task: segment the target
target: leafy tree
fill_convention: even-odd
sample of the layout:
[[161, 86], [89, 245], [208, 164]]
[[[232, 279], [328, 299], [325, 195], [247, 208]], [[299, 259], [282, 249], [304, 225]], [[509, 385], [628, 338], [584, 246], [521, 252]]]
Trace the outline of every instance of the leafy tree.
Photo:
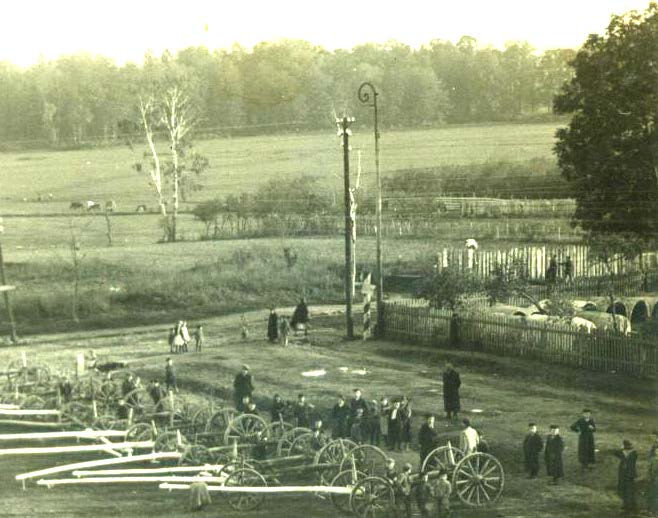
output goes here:
[[217, 237], [219, 230], [219, 219], [226, 210], [226, 203], [219, 199], [213, 199], [199, 204], [195, 206], [192, 212], [195, 218], [204, 223], [206, 227], [206, 239], [211, 237], [210, 231], [213, 229], [213, 233], [212, 237]]
[[460, 270], [456, 267], [441, 268], [430, 278], [420, 292], [420, 296], [429, 301], [431, 307], [439, 309], [447, 309], [455, 313], [467, 307], [469, 300], [475, 295], [483, 293], [483, 284], [481, 278], [470, 272], [465, 272]]
[[655, 212], [658, 200], [658, 141], [656, 131], [658, 117], [658, 4], [652, 3], [645, 13], [631, 12], [623, 16], [613, 16], [605, 36], [591, 35], [573, 61], [574, 76], [554, 102], [556, 112], [573, 116], [568, 126], [557, 131], [558, 141], [555, 148], [563, 175], [570, 184], [577, 202], [574, 222], [586, 232], [590, 242], [614, 235], [624, 241], [622, 253], [633, 255], [656, 237], [658, 222]]

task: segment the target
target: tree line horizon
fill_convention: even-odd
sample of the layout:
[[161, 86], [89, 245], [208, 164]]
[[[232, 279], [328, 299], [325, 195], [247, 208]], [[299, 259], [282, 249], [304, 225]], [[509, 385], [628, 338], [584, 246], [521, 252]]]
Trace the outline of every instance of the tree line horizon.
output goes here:
[[[250, 128], [253, 133], [266, 133], [287, 128], [312, 130], [334, 126], [334, 117], [345, 112], [355, 113], [358, 106], [356, 91], [363, 81], [371, 81], [380, 92], [381, 125], [388, 128], [429, 127], [450, 123], [472, 123], [522, 120], [551, 113], [553, 97], [573, 75], [569, 64], [576, 54], [574, 49], [555, 49], [536, 54], [528, 42], [511, 42], [502, 50], [479, 46], [474, 38], [465, 35], [455, 44], [442, 40], [434, 40], [418, 49], [393, 41], [382, 44], [367, 43], [345, 50], [328, 51], [303, 40], [282, 40], [257, 44], [250, 52], [236, 45], [230, 50], [209, 50], [204, 47], [188, 47], [173, 54], [166, 50], [159, 57], [147, 52], [141, 65], [130, 62], [118, 67], [111, 58], [79, 53], [21, 68], [8, 62], [0, 62], [0, 83], [3, 93], [0, 99], [0, 148], [61, 147], [118, 141], [135, 131], [134, 120], [140, 94], [165, 73], [183, 78], [203, 118], [199, 127], [200, 133], [224, 135]], [[373, 114], [361, 113], [364, 120]]]

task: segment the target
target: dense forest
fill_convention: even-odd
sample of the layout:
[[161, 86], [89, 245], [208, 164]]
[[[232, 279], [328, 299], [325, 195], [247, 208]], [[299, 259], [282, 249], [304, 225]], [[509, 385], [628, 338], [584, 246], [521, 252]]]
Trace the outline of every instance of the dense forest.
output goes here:
[[5, 62], [0, 64], [0, 149], [49, 146], [62, 147], [114, 142], [134, 130], [134, 119], [139, 93], [167, 69], [183, 78], [192, 91], [203, 118], [202, 127], [206, 134], [257, 133], [286, 129], [311, 130], [332, 125], [334, 114], [354, 110], [357, 104], [356, 91], [361, 82], [368, 80], [376, 84], [381, 93], [382, 124], [388, 127], [433, 126], [448, 122], [454, 123], [513, 120], [550, 111], [553, 96], [572, 75], [568, 63], [576, 53], [569, 49], [550, 50], [538, 55], [528, 43], [511, 43], [503, 50], [479, 46], [474, 38], [464, 37], [456, 44], [436, 39], [417, 50], [395, 41], [384, 44], [365, 44], [349, 50], [328, 51], [304, 41], [288, 40], [260, 43], [250, 50], [235, 46], [229, 50], [215, 51], [197, 47], [185, 49], [174, 55], [166, 52], [160, 57], [148, 53], [141, 64], [128, 63], [119, 67], [111, 59], [83, 54], [65, 56], [53, 61], [42, 61], [24, 70]]

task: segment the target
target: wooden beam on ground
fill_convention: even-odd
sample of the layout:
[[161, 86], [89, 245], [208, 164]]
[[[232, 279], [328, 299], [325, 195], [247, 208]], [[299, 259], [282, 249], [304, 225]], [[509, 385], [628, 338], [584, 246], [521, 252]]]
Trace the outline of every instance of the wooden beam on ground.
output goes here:
[[96, 439], [104, 437], [125, 437], [128, 431], [114, 430], [105, 430], [101, 431], [95, 430], [84, 430], [82, 431], [43, 432], [14, 433], [10, 434], [0, 434], [0, 441], [23, 440], [32, 440], [72, 438], [87, 439]]
[[[20, 405], [12, 404], [0, 404], [0, 409], [20, 409]], [[1, 373], [1, 375], [5, 375], [9, 373], [5, 372], [3, 373]], [[21, 372], [19, 371], [9, 371], [12, 372]]]
[[174, 476], [160, 476], [142, 477], [138, 476], [106, 477], [75, 478], [67, 479], [41, 479], [37, 481], [37, 485], [44, 485], [50, 487], [61, 485], [107, 484], [124, 483], [163, 483], [167, 482], [176, 483], [187, 483], [202, 482], [220, 484], [224, 483], [228, 475], [223, 477], [208, 477]]
[[0, 293], [5, 292], [13, 291], [16, 290], [16, 286], [12, 285], [0, 285]]
[[[352, 488], [348, 487], [320, 486], [274, 486], [270, 487], [226, 486], [208, 486], [209, 491], [228, 493], [249, 493], [270, 494], [293, 493], [315, 493], [348, 495], [352, 493]], [[186, 490], [190, 488], [188, 484], [165, 483], [161, 483], [158, 488], [167, 490], [178, 489]]]
[[177, 473], [200, 472], [206, 471], [208, 472], [219, 471], [225, 466], [221, 465], [205, 465], [201, 466], [176, 466], [160, 468], [141, 468], [119, 469], [93, 470], [75, 470], [72, 474], [76, 477], [114, 476], [127, 475], [154, 475], [172, 473]]
[[118, 458], [113, 458], [81, 462], [62, 465], [16, 475], [15, 478], [17, 481], [30, 479], [57, 473], [67, 472], [79, 469], [90, 468], [111, 465], [170, 459], [180, 459], [182, 455], [180, 452], [157, 452], [155, 453]]
[[61, 429], [64, 425], [58, 422], [45, 422], [37, 421], [19, 420], [15, 420], [7, 419], [5, 420], [0, 420], [0, 425], [4, 424], [11, 425], [17, 425], [31, 427], [54, 428]]
[[[98, 445], [68, 446], [50, 447], [18, 448], [0, 449], [0, 456], [15, 455], [23, 455], [61, 453], [69, 453], [86, 452], [103, 451], [108, 449], [108, 445], [102, 444]], [[139, 448], [153, 448], [155, 441], [141, 441], [137, 442], [131, 442], [111, 443], [110, 447], [115, 450]]]
[[16, 409], [2, 408], [0, 411], [0, 415], [15, 416], [60, 416], [62, 411], [54, 409]]

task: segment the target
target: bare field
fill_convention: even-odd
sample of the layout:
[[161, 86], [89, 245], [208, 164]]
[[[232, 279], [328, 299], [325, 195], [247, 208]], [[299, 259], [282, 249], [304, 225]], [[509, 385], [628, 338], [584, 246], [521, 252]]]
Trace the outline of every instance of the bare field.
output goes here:
[[[610, 453], [624, 437], [633, 440], [641, 456], [638, 471], [643, 479], [645, 472], [644, 456], [655, 422], [656, 394], [654, 382], [609, 374], [594, 373], [478, 354], [436, 350], [393, 342], [346, 342], [342, 339], [343, 316], [316, 316], [311, 344], [297, 344], [286, 349], [266, 344], [265, 335], [266, 312], [247, 313], [251, 337], [247, 342], [239, 338], [238, 315], [205, 321], [209, 344], [204, 352], [174, 357], [182, 391], [197, 397], [227, 397], [233, 375], [241, 362], [249, 363], [255, 376], [257, 405], [266, 413], [272, 395], [277, 392], [290, 399], [302, 390], [318, 408], [327, 410], [338, 393], [347, 393], [358, 385], [368, 399], [404, 394], [412, 397], [415, 413], [414, 434], [420, 425], [422, 412], [430, 411], [442, 416], [440, 374], [444, 361], [453, 360], [463, 378], [462, 403], [464, 410], [477, 408], [501, 413], [494, 417], [473, 416], [474, 422], [486, 435], [492, 451], [504, 465], [507, 479], [505, 492], [497, 505], [478, 512], [455, 504], [457, 517], [617, 517], [620, 503], [614, 493], [617, 462]], [[57, 458], [2, 458], [0, 512], [1, 516], [132, 516], [185, 516], [186, 495], [143, 488], [58, 488], [47, 490], [31, 484], [25, 493], [13, 479], [14, 474], [73, 460]], [[75, 353], [93, 348], [104, 358], [126, 360], [146, 379], [163, 376], [164, 359], [168, 354], [164, 327], [147, 329], [38, 337], [29, 341], [28, 361], [41, 361], [54, 367], [73, 366]], [[528, 481], [522, 471], [520, 446], [528, 420], [537, 420], [543, 434], [551, 422], [561, 425], [567, 445], [565, 455], [566, 479], [560, 486], [548, 486], [546, 477]], [[592, 407], [599, 431], [597, 435], [598, 463], [592, 472], [582, 473], [576, 463], [576, 435], [567, 430], [583, 406]], [[331, 504], [309, 497], [273, 498], [254, 516], [290, 517], [337, 516]], [[217, 498], [214, 505], [199, 516], [238, 516]], [[4, 362], [20, 357], [20, 348], [2, 348], [0, 358]], [[324, 367], [328, 375], [318, 378], [302, 378], [301, 371]], [[458, 429], [439, 418], [438, 423], [446, 438], [455, 437]], [[367, 376], [341, 374], [338, 367], [368, 368]], [[418, 464], [416, 451], [397, 458]], [[321, 310], [311, 307], [313, 315]]]

